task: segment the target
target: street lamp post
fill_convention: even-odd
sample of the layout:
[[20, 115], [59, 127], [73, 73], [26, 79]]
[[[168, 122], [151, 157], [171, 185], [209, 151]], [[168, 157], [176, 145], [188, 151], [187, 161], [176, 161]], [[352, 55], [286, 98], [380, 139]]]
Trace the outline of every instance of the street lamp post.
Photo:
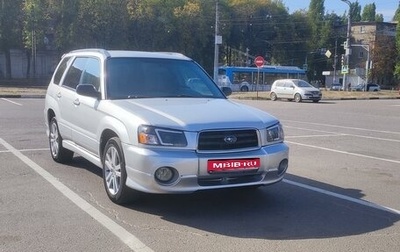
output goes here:
[[347, 87], [346, 82], [346, 72], [349, 72], [350, 68], [349, 68], [351, 49], [350, 39], [351, 33], [351, 2], [348, 0], [341, 0], [341, 1], [346, 3], [349, 7], [348, 17], [347, 32], [346, 42], [344, 48], [346, 52], [345, 53], [345, 59], [347, 71], [346, 70], [343, 74], [343, 90], [346, 90]]

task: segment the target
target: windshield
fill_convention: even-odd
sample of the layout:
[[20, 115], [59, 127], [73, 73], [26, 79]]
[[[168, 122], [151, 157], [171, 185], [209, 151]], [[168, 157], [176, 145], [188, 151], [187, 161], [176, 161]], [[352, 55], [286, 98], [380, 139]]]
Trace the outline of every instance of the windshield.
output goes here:
[[305, 81], [301, 80], [295, 80], [294, 83], [299, 87], [313, 87], [312, 85]]
[[148, 58], [110, 58], [106, 64], [106, 81], [107, 99], [147, 98], [160, 97], [169, 97], [226, 98], [221, 91], [207, 74], [193, 61], [166, 59]]

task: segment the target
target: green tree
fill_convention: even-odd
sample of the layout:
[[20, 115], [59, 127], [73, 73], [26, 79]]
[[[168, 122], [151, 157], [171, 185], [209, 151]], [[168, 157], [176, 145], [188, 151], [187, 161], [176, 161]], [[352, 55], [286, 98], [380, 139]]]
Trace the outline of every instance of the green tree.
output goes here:
[[396, 39], [395, 43], [397, 55], [394, 73], [395, 79], [396, 77], [398, 84], [400, 81], [400, 3], [399, 6], [396, 12], [395, 16], [396, 20], [393, 21], [397, 21], [396, 32]]
[[361, 17], [361, 21], [375, 21], [376, 15], [376, 7], [375, 3], [371, 3], [373, 4], [366, 4], [363, 9], [363, 11]]
[[378, 36], [375, 41], [375, 45], [372, 51], [372, 62], [374, 62], [372, 70], [371, 77], [378, 83], [382, 83], [386, 85], [389, 85], [393, 83], [393, 74], [396, 64], [396, 57], [392, 56], [397, 54], [396, 50], [395, 41], [391, 37], [387, 36]]
[[79, 10], [80, 0], [48, 0], [47, 14], [49, 18], [49, 31], [45, 34], [49, 48], [55, 48], [62, 52], [68, 51], [72, 49], [76, 46], [76, 41], [80, 41], [80, 36], [77, 35], [77, 28], [78, 24], [77, 21]]
[[376, 14], [375, 19], [376, 22], [384, 22], [384, 19], [383, 14]]
[[127, 0], [81, 0], [77, 19], [76, 34], [80, 37], [77, 41], [76, 47], [100, 47], [109, 49], [118, 48], [126, 48], [127, 46], [128, 30], [126, 21], [128, 16], [127, 4]]
[[[254, 56], [261, 55], [270, 62], [278, 64], [289, 64], [285, 61], [290, 57], [291, 44], [293, 33], [292, 27], [290, 21], [290, 16], [281, 1], [257, 0], [228, 0], [230, 14], [229, 19], [223, 21], [221, 25], [232, 24], [230, 35], [227, 40], [227, 45], [245, 53], [248, 48], [250, 55]], [[236, 65], [240, 64], [244, 65], [250, 63], [239, 60]]]
[[395, 14], [392, 19], [394, 21], [399, 21], [400, 19], [400, 1], [399, 4], [396, 10]]
[[350, 6], [350, 13], [351, 21], [353, 22], [357, 22], [361, 21], [361, 7], [358, 1], [358, 0], [356, 1], [351, 3]]
[[2, 0], [0, 4], [0, 51], [4, 52], [6, 61], [5, 62], [5, 73], [0, 73], [0, 78], [5, 78], [9, 79], [12, 78], [10, 49], [22, 46], [22, 41], [21, 37], [22, 29], [21, 21], [22, 11], [20, 7], [22, 3], [22, 0]]
[[[44, 42], [45, 32], [48, 26], [47, 25], [48, 17], [46, 11], [47, 4], [45, 0], [24, 0], [23, 3], [24, 20], [23, 27], [23, 40], [25, 47], [27, 50], [28, 62], [31, 62], [31, 64], [27, 64], [27, 77], [31, 76], [36, 78], [36, 53], [38, 49], [44, 47]], [[31, 73], [30, 65], [34, 66], [33, 67], [33, 71]]]

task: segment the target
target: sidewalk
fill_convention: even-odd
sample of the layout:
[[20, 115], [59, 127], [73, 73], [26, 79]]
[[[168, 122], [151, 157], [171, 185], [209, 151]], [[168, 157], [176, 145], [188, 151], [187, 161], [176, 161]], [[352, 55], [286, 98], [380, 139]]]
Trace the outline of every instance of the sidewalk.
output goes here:
[[44, 98], [46, 92], [47, 86], [20, 87], [16, 87], [0, 86], [0, 98]]

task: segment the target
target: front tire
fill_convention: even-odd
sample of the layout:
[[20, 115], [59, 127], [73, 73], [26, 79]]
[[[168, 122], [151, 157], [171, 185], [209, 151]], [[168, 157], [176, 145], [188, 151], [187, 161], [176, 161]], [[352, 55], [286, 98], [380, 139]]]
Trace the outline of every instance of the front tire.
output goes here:
[[49, 129], [49, 142], [50, 152], [53, 159], [55, 161], [59, 163], [67, 163], [71, 161], [73, 157], [73, 152], [69, 150], [64, 148], [62, 145], [62, 137], [60, 134], [56, 118], [54, 117], [50, 120]]
[[113, 137], [107, 141], [102, 158], [103, 172], [103, 178], [105, 189], [110, 200], [117, 204], [122, 204], [127, 203], [131, 200], [133, 200], [133, 190], [126, 186], [127, 175], [125, 165], [125, 161], [121, 143], [119, 137]]
[[294, 97], [295, 102], [299, 103], [300, 102], [302, 101], [302, 98], [300, 94], [298, 93], [296, 93]]

